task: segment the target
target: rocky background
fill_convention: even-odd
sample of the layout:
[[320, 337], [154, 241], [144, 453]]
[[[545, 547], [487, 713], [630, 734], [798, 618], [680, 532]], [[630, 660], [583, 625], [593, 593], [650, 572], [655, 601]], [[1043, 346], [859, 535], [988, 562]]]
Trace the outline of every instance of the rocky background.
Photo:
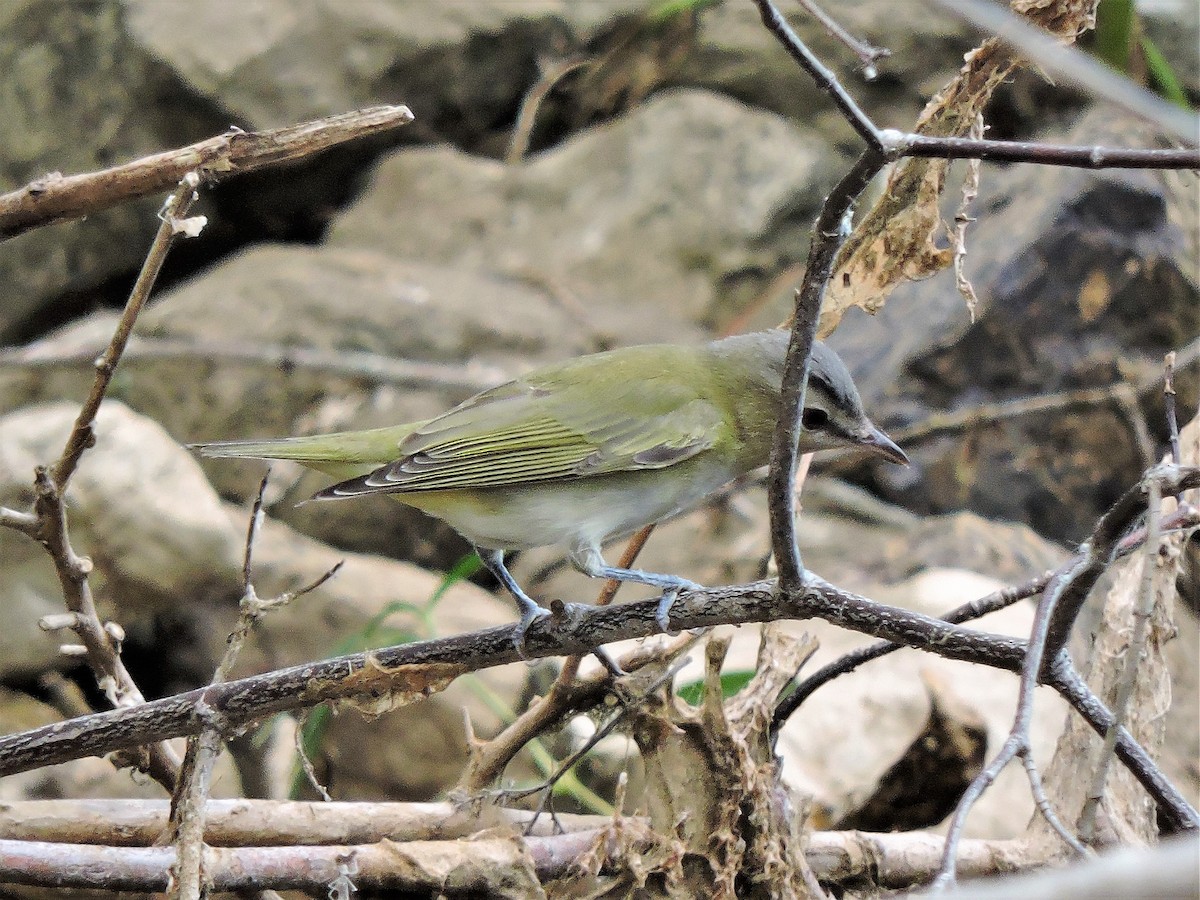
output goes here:
[[[239, 128], [272, 128], [375, 103], [407, 103], [417, 120], [391, 137], [328, 153], [313, 163], [231, 180], [202, 195], [205, 234], [175, 250], [99, 420], [99, 443], [85, 457], [70, 498], [75, 544], [93, 558], [104, 613], [126, 627], [125, 660], [150, 697], [205, 683], [235, 616], [247, 503], [263, 471], [251, 463], [197, 463], [182, 446], [190, 441], [364, 427], [426, 417], [513, 373], [550, 360], [642, 341], [683, 341], [776, 324], [786, 316], [819, 202], [859, 149], [848, 127], [765, 31], [750, 3], [660, 4], [647, 0], [503, 0], [440, 4], [419, 0], [195, 2], [10, 0], [0, 10], [0, 191], [52, 172], [80, 173]], [[877, 317], [849, 315], [831, 340], [850, 363], [872, 417], [893, 434], [912, 428], [910, 469], [834, 459], [808, 484], [800, 532], [808, 564], [827, 579], [879, 599], [935, 613], [1052, 567], [1164, 446], [1159, 376], [1164, 352], [1195, 345], [1200, 328], [1196, 175], [986, 166], [966, 263], [981, 302], [972, 319], [949, 274], [901, 288]], [[391, 501], [296, 507], [322, 480], [283, 464], [275, 469], [257, 565], [260, 595], [311, 578], [340, 557], [350, 560], [338, 578], [264, 623], [242, 672], [324, 657], [386, 639], [451, 633], [512, 620], [512, 609], [485, 584], [456, 583], [424, 617], [398, 612], [373, 632], [366, 627], [394, 604], [425, 605], [466, 548], [447, 528]], [[55, 457], [157, 222], [153, 197], [80, 221], [37, 230], [0, 244], [0, 478], [0, 503], [28, 503], [33, 466]], [[815, 696], [790, 734], [788, 776], [812, 791], [827, 822], [849, 815], [924, 724], [932, 700], [966, 704], [995, 742], [1007, 729], [1015, 682], [915, 654], [898, 654]], [[329, 724], [315, 764], [338, 798], [429, 799], [454, 784], [466, 754], [462, 707], [482, 737], [495, 732], [540, 676], [520, 665], [487, 675], [487, 692], [463, 681], [428, 702], [369, 721], [350, 711]], [[55, 720], [96, 700], [92, 684], [35, 624], [62, 601], [45, 552], [17, 533], [0, 533], [0, 733]], [[926, 98], [954, 72], [976, 36], [944, 15], [878, 0], [829, 7], [852, 32], [893, 51], [873, 83], [855, 76], [845, 51], [800, 16], [795, 23], [880, 125], [910, 128]], [[713, 584], [758, 577], [768, 545], [763, 492], [754, 487], [659, 529], [641, 562]], [[1003, 88], [992, 109], [990, 136], [1148, 146], [1141, 125], [1025, 72]], [[1134, 398], [920, 436], [927, 417], [992, 402], [1127, 383]], [[95, 759], [0, 781], [0, 797], [156, 794]], [[1196, 621], [1181, 608], [1176, 735], [1167, 773], [1197, 793]], [[1194, 98], [1200, 91], [1195, 3], [1157, 4], [1144, 21]], [[246, 346], [282, 361], [294, 347], [440, 364], [435, 377], [382, 378], [348, 364], [336, 371], [234, 358]], [[548, 551], [525, 554], [514, 570], [535, 595], [588, 599], [597, 590]], [[990, 793], [975, 834], [1019, 834], [1032, 806], [1018, 776], [1012, 790]], [[273, 780], [226, 771], [215, 792], [277, 794], [288, 789], [287, 740]], [[525, 129], [519, 111], [543, 76], [562, 71]], [[809, 623], [823, 640], [818, 664], [861, 641]], [[1194, 362], [1177, 380], [1185, 421], [1198, 399]], [[1020, 605], [985, 627], [1027, 632], [1031, 608]], [[1052, 746], [1063, 712], [1043, 703], [1042, 748]], [[623, 745], [593, 766], [600, 782], [624, 765]], [[529, 759], [507, 775], [532, 777]]]

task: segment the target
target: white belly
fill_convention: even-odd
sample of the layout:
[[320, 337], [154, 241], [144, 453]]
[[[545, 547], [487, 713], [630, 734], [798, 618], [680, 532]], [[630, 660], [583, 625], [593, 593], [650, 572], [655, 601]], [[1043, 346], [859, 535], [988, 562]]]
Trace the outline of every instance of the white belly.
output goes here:
[[513, 550], [555, 545], [572, 549], [598, 545], [609, 539], [628, 535], [647, 524], [665, 519], [697, 504], [737, 475], [722, 466], [682, 466], [659, 470], [594, 477], [556, 483], [547, 482], [478, 491], [453, 491], [395, 494], [396, 499], [443, 519], [474, 545], [490, 549]]

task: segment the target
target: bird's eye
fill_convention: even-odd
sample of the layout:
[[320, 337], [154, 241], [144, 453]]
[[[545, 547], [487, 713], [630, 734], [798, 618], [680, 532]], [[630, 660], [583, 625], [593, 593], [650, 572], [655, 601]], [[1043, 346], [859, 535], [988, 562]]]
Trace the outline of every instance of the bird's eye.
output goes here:
[[829, 415], [825, 410], [814, 407], [804, 408], [802, 416], [802, 423], [805, 430], [814, 431], [822, 428], [829, 422]]

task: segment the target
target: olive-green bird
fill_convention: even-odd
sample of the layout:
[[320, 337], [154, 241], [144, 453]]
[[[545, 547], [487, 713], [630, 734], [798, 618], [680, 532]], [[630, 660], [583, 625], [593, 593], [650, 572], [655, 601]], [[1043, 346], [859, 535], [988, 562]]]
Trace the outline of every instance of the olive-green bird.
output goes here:
[[[565, 546], [575, 567], [589, 576], [645, 583], [663, 591], [657, 618], [664, 631], [669, 627], [669, 608], [679, 590], [698, 586], [680, 577], [608, 566], [600, 546], [692, 507], [733, 479], [767, 464], [777, 415], [788, 332], [776, 330], [727, 338], [698, 346], [650, 345], [617, 349], [547, 366], [478, 394], [432, 420], [369, 430], [291, 438], [194, 444], [202, 456], [292, 459], [340, 480], [314, 496], [317, 501], [384, 493], [444, 520], [475, 546], [484, 564], [514, 596], [522, 615], [514, 643], [523, 656], [526, 630], [547, 611], [525, 593], [504, 566], [504, 552], [550, 545]], [[836, 353], [818, 341], [813, 348], [799, 452], [860, 446], [897, 463], [908, 463], [905, 454], [867, 417], [850, 374]]]

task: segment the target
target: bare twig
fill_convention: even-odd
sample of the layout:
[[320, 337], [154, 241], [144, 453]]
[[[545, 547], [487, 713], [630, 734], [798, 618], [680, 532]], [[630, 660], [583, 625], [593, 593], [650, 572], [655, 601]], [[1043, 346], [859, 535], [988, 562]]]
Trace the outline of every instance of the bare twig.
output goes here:
[[[504, 798], [519, 799], [542, 792], [543, 796], [537, 811], [538, 815], [546, 811], [553, 787], [582, 759], [618, 726], [629, 711], [637, 704], [655, 693], [665, 684], [669, 684], [676, 674], [691, 661], [688, 656], [675, 660], [644, 689], [639, 696], [621, 699], [619, 707], [583, 744], [560, 763], [558, 769], [539, 784], [520, 789], [506, 789], [499, 792], [499, 796]], [[538, 821], [535, 814], [534, 822]]]
[[[816, 690], [838, 677], [853, 671], [863, 664], [901, 649], [902, 645], [889, 642], [879, 642], [850, 652], [817, 670], [796, 685], [795, 689], [781, 700], [773, 713], [772, 733], [776, 735], [790, 717]], [[1053, 573], [1047, 572], [1019, 586], [1004, 588], [957, 608], [940, 617], [943, 621], [956, 624], [973, 620], [1039, 594], [1048, 582]]]
[[[222, 736], [227, 729], [220, 715], [201, 698], [197, 705], [197, 717], [205, 725], [200, 734], [189, 738], [183, 773], [172, 799], [171, 829], [177, 856], [172, 868], [171, 895], [174, 900], [198, 900], [205, 892], [206, 875], [203, 871], [205, 819], [212, 769], [223, 745]], [[239, 605], [239, 619], [228, 641], [226, 650], [212, 677], [212, 686], [225, 683], [255, 623], [265, 612], [282, 607], [296, 598], [314, 590], [336, 574], [342, 565], [340, 561], [311, 584], [267, 600], [258, 597], [253, 584], [253, 549], [262, 524], [264, 498], [270, 475], [269, 468], [261, 480], [248, 525], [242, 566], [243, 592]]]
[[[47, 629], [70, 628], [80, 640], [83, 650], [102, 690], [115, 707], [144, 703], [142, 694], [120, 658], [121, 628], [115, 623], [100, 622], [90, 585], [91, 561], [77, 554], [70, 540], [65, 498], [67, 486], [84, 452], [96, 442], [92, 426], [137, 318], [149, 297], [166, 256], [177, 234], [195, 235], [203, 225], [203, 219], [187, 220], [185, 214], [195, 199], [199, 176], [189, 172], [166, 200], [160, 213], [161, 223], [108, 346], [94, 364], [96, 372], [89, 394], [81, 407], [58, 461], [51, 468], [39, 467], [35, 474], [35, 499], [33, 515], [4, 510], [0, 522], [25, 532], [41, 542], [52, 558], [69, 613], [60, 620], [45, 620]], [[179, 761], [172, 748], [164, 744], [151, 747], [146, 763], [152, 775], [170, 789], [174, 787]]]
[[[999, 753], [971, 784], [961, 799], [949, 826], [943, 865], [935, 885], [943, 887], [954, 882], [955, 845], [961, 839], [969, 810], [1011, 760], [1020, 757], [1024, 763], [1041, 810], [1051, 827], [1078, 853], [1085, 849], [1040, 800], [1039, 779], [1031, 761], [1030, 723], [1032, 715], [1034, 687], [1054, 668], [1066, 664], [1065, 642], [1078, 612], [1091, 589], [1112, 560], [1122, 536], [1145, 505], [1144, 493], [1153, 483], [1160, 495], [1166, 485], [1172, 484], [1179, 467], [1161, 466], [1147, 472], [1142, 481], [1130, 490], [1100, 519], [1091, 537], [1065, 566], [1054, 573], [1044, 591], [1036, 612], [1031, 637], [1021, 671], [1021, 686], [1017, 710], [1011, 731]], [[1115, 717], [1105, 727], [1106, 733], [1117, 734], [1119, 726]]]
[[876, 47], [848, 32], [820, 6], [812, 0], [799, 0], [800, 4], [835, 38], [842, 43], [855, 54], [863, 71], [863, 76], [868, 80], [873, 80], [877, 74], [875, 65], [880, 60], [891, 56], [891, 51], [885, 48]]
[[[208, 801], [204, 838], [210, 846], [268, 846], [372, 843], [387, 838], [397, 841], [450, 840], [468, 836], [483, 828], [507, 826], [534, 835], [549, 834], [552, 829], [543, 822], [535, 822], [532, 811], [475, 803], [438, 802], [304, 801], [245, 798], [232, 799], [212, 798]], [[6, 802], [0, 806], [0, 834], [13, 840], [105, 845], [146, 846], [158, 843], [169, 824], [169, 801], [159, 799], [76, 798]], [[559, 814], [561, 829], [571, 832], [602, 827], [609, 818], [595, 815]]]
[[195, 172], [188, 172], [180, 182], [175, 192], [167, 198], [159, 215], [161, 222], [110, 342], [104, 353], [95, 362], [96, 375], [91, 389], [78, 415], [62, 455], [53, 470], [53, 481], [58, 491], [64, 489], [85, 449], [94, 443], [92, 425], [138, 317], [148, 300], [170, 247], [179, 233], [192, 236], [196, 223], [185, 219], [186, 213], [197, 197], [196, 192], [201, 180]]
[[[478, 391], [509, 379], [515, 372], [478, 362], [456, 365], [416, 360], [396, 359], [375, 353], [342, 349], [334, 351], [310, 347], [230, 341], [188, 340], [134, 336], [129, 340], [122, 357], [123, 364], [159, 361], [206, 361], [275, 368], [284, 371], [298, 370], [364, 380], [377, 384], [446, 386], [471, 391]], [[0, 368], [31, 370], [67, 368], [94, 364], [99, 349], [32, 346], [0, 350]]]
[[805, 45], [770, 0], [755, 0], [765, 27], [775, 36], [801, 68], [811, 76], [819, 88], [829, 95], [843, 116], [869, 147], [879, 154], [885, 147], [879, 130], [843, 87], [833, 73]]
[[359, 110], [280, 129], [248, 133], [236, 128], [218, 137], [97, 172], [71, 176], [53, 173], [0, 197], [0, 242], [42, 225], [91, 215], [132, 199], [157, 193], [178, 182], [188, 172], [197, 172], [204, 181], [217, 180], [302, 158], [352, 140], [392, 130], [413, 120], [412, 114], [405, 106], [381, 106]]
[[1174, 373], [1176, 362], [1176, 352], [1170, 352], [1165, 355], [1164, 363], [1163, 394], [1172, 460], [1175, 465], [1180, 465], [1182, 460], [1178, 421], [1176, 410], [1176, 393], [1174, 387]]
[[[818, 670], [797, 684], [796, 688], [781, 701], [774, 713], [772, 731], [777, 732], [802, 703], [818, 689], [838, 677], [853, 671], [863, 664], [901, 649], [903, 645], [884, 641], [848, 653]], [[1055, 572], [1046, 572], [1018, 586], [1006, 587], [955, 609], [940, 617], [944, 621], [956, 624], [974, 620], [1020, 601], [1040, 594]], [[1180, 508], [1162, 521], [1162, 533], [1200, 527], [1200, 511], [1192, 508]], [[1147, 532], [1143, 527], [1127, 534], [1117, 546], [1116, 557], [1120, 558], [1143, 546]], [[1069, 562], [1064, 567], [1073, 565]]]
[[520, 162], [527, 154], [538, 110], [545, 98], [558, 82], [571, 73], [591, 63], [592, 59], [582, 56], [575, 56], [547, 63], [539, 61], [540, 74], [537, 81], [523, 97], [513, 130], [509, 146], [505, 156], [505, 163], [511, 166]]
[[[954, 217], [954, 227], [949, 232], [949, 237], [953, 250], [953, 268], [956, 286], [967, 305], [970, 316], [970, 321], [974, 324], [978, 305], [978, 298], [973, 285], [967, 276], [965, 266], [967, 253], [966, 246], [966, 234], [969, 224], [974, 220], [970, 215], [970, 209], [978, 194], [980, 182], [981, 160], [974, 158], [967, 161], [967, 173], [962, 185], [960, 201]], [[978, 140], [983, 137], [985, 128], [982, 112], [978, 111], [971, 127], [970, 138]]]
[[[353, 857], [358, 867], [353, 879], [359, 889], [390, 889], [432, 895], [461, 884], [423, 880], [424, 864], [459, 876], [477, 873], [481, 862], [492, 869], [490, 876], [498, 881], [522, 870], [521, 848], [530, 854], [535, 875], [542, 880], [569, 877], [584, 858], [598, 849], [618, 860], [631, 849], [612, 839], [611, 819], [597, 816], [559, 816], [567, 831], [553, 834], [546, 827], [516, 843], [510, 836], [458, 839], [478, 832], [491, 822], [477, 820], [444, 834], [432, 829], [428, 837], [410, 837], [387, 830], [386, 823], [406, 818], [403, 804], [274, 804], [246, 800], [236, 801], [257, 822], [270, 815], [274, 834], [283, 835], [279, 845], [263, 846], [261, 834], [250, 845], [210, 846], [205, 859], [213, 890], [224, 891], [266, 886], [323, 893], [339, 868], [339, 861]], [[0, 841], [0, 880], [43, 886], [150, 891], [167, 889], [166, 874], [174, 860], [173, 848], [126, 844], [61, 843], [33, 839]], [[861, 832], [816, 832], [805, 840], [804, 854], [814, 874], [826, 883], [860, 883], [865, 879], [883, 888], [900, 889], [921, 883], [935, 870], [941, 838], [927, 833], [874, 834]], [[960, 870], [972, 877], [1039, 866], [1045, 861], [1023, 841], [967, 840], [960, 847]], [[363, 835], [355, 840], [338, 837], [336, 820], [321, 831], [330, 837], [314, 844], [294, 843], [287, 837], [300, 826], [312, 832], [335, 812], [340, 819], [353, 818], [340, 832]], [[519, 825], [530, 813], [502, 809], [506, 820]], [[646, 828], [645, 820], [627, 816], [623, 823], [630, 828]], [[477, 894], [481, 885], [497, 884], [481, 877], [471, 886]], [[498, 895], [513, 896], [511, 879]], [[230, 801], [210, 801], [218, 809]], [[375, 829], [376, 813], [384, 825]]]
[[1067, 145], [1037, 142], [986, 140], [946, 136], [939, 137], [917, 134], [904, 134], [889, 131], [883, 133], [895, 151], [900, 156], [948, 159], [978, 159], [991, 162], [1020, 162], [1096, 170], [1109, 168], [1132, 169], [1200, 169], [1200, 151], [1192, 148], [1146, 149]]
[[1160, 548], [1162, 495], [1158, 483], [1152, 480], [1148, 486], [1148, 501], [1142, 575], [1139, 591], [1139, 601], [1134, 610], [1132, 633], [1129, 638], [1124, 664], [1112, 708], [1113, 722], [1105, 733], [1091, 786], [1078, 822], [1079, 837], [1086, 845], [1094, 842], [1096, 818], [1102, 800], [1119, 729], [1124, 725], [1146, 642], [1154, 601], [1153, 582]]

